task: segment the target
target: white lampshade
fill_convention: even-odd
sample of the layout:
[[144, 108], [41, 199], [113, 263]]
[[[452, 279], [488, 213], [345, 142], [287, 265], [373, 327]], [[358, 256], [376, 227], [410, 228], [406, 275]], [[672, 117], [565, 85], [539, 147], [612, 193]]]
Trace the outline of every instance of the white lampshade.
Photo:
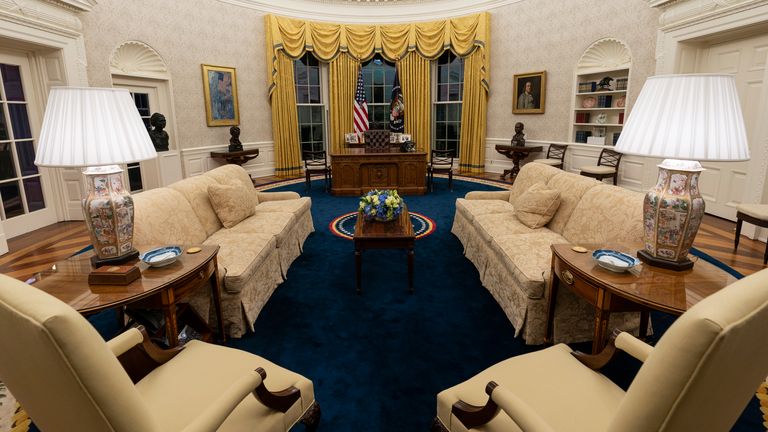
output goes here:
[[615, 150], [624, 154], [697, 161], [742, 161], [750, 158], [746, 133], [734, 76], [722, 74], [689, 74], [685, 75], [664, 75], [651, 77], [647, 79], [620, 135]]
[[155, 158], [157, 155], [146, 128], [127, 89], [111, 88], [53, 87], [50, 92], [40, 135], [35, 164], [39, 166], [56, 167], [81, 167], [122, 164]]

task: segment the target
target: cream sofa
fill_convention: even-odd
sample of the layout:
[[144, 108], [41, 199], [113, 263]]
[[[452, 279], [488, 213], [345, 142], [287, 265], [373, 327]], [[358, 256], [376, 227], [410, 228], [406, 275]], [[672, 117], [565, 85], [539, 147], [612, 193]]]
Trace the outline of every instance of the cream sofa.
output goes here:
[[[470, 192], [462, 199], [457, 199], [455, 216], [452, 231], [463, 244], [465, 256], [477, 267], [482, 282], [502, 308], [514, 327], [516, 336], [521, 335], [529, 345], [544, 343], [548, 302], [547, 295], [551, 262], [551, 245], [559, 243], [585, 244], [589, 243], [604, 244], [608, 242], [641, 242], [643, 229], [642, 220], [643, 194], [606, 184], [543, 164], [530, 163], [522, 167], [510, 191], [486, 192]], [[585, 341], [592, 339], [594, 308], [567, 290], [559, 290], [554, 325], [554, 340], [565, 342]], [[544, 228], [530, 229], [516, 219], [513, 202], [531, 186], [540, 182], [560, 191], [561, 203], [553, 218]], [[640, 317], [636, 314], [612, 314], [610, 326], [628, 330], [636, 330]]]
[[[310, 210], [312, 201], [293, 192], [256, 192], [246, 171], [238, 165], [226, 165], [197, 176], [188, 178], [164, 187], [150, 190], [134, 195], [135, 211], [134, 245], [140, 252], [161, 245], [215, 244], [221, 246], [218, 255], [219, 277], [223, 278], [222, 303], [225, 331], [230, 337], [241, 337], [248, 329], [253, 330], [253, 323], [276, 287], [282, 283], [290, 265], [301, 254], [304, 241], [314, 229]], [[239, 181], [252, 192], [257, 202], [255, 213], [231, 228], [225, 228], [219, 220], [208, 196], [208, 186], [214, 184], [232, 184]], [[189, 301], [202, 317], [210, 317], [210, 291], [202, 290]]]

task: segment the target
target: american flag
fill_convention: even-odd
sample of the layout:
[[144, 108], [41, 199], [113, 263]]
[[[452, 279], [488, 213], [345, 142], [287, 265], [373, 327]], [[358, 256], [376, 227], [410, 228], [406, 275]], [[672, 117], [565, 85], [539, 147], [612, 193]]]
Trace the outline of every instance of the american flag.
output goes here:
[[368, 114], [368, 109], [366, 100], [362, 70], [362, 67], [359, 72], [356, 93], [353, 106], [353, 117], [354, 129], [356, 133], [362, 133], [369, 129]]

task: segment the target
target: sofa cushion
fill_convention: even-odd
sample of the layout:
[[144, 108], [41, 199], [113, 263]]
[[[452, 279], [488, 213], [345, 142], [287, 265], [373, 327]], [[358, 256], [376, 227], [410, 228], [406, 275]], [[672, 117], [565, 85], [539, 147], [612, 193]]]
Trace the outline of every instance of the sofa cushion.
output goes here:
[[227, 164], [206, 172], [202, 175], [211, 178], [222, 184], [234, 184], [239, 183], [248, 189], [253, 197], [255, 205], [259, 204], [258, 195], [253, 186], [253, 183], [248, 173], [240, 166], [233, 164]]
[[212, 184], [218, 184], [215, 179], [202, 175], [184, 179], [167, 186], [181, 193], [191, 205], [194, 212], [204, 227], [208, 236], [209, 236], [221, 229], [222, 225], [211, 204], [208, 193], [208, 187]]
[[509, 269], [517, 280], [519, 288], [523, 290], [529, 298], [542, 298], [544, 294], [545, 278], [549, 273], [551, 265], [551, 252], [550, 245], [558, 243], [569, 243], [564, 237], [545, 228], [542, 228], [533, 233], [508, 235], [494, 238], [494, 247], [500, 251]]
[[202, 243], [208, 245], [219, 245], [220, 249], [217, 256], [219, 266], [227, 269], [224, 276], [225, 290], [230, 293], [238, 293], [248, 284], [250, 279], [256, 275], [262, 263], [270, 254], [276, 252], [276, 238], [269, 234], [263, 234], [251, 233], [245, 241], [240, 233], [236, 233], [229, 230], [220, 230]]
[[599, 245], [609, 242], [630, 242], [641, 243], [643, 235], [642, 215], [644, 194], [615, 186], [602, 184], [588, 190], [577, 205], [563, 231], [563, 236], [571, 242], [577, 244], [583, 244], [594, 243]]
[[550, 178], [564, 171], [546, 164], [526, 163], [520, 170], [516, 177], [510, 193], [509, 202], [514, 203], [520, 195], [521, 195], [533, 185], [540, 182], [547, 183]]
[[207, 236], [205, 229], [196, 216], [190, 204], [181, 193], [175, 190], [163, 187], [145, 191], [132, 196], [134, 203], [134, 247], [141, 251], [157, 246], [198, 244], [203, 243]]
[[601, 183], [592, 178], [571, 173], [563, 172], [550, 178], [546, 185], [550, 188], [555, 189], [560, 191], [560, 206], [547, 227], [553, 231], [562, 234], [564, 228], [577, 205], [586, 191], [601, 184]]
[[525, 192], [518, 197], [514, 204], [515, 211], [515, 215], [521, 223], [530, 228], [534, 229], [542, 227], [548, 223], [552, 218], [560, 205], [560, 191], [548, 188], [544, 183], [536, 183]]
[[485, 242], [490, 242], [495, 238], [513, 234], [522, 234], [535, 232], [534, 230], [525, 225], [512, 214], [508, 213], [496, 213], [492, 214], [485, 214], [477, 216], [474, 221], [474, 226]]
[[208, 186], [208, 194], [214, 210], [219, 219], [226, 228], [231, 228], [255, 213], [255, 204], [252, 193], [242, 185], [238, 184], [226, 185], [228, 184], [212, 184]]
[[507, 213], [511, 218], [514, 211], [514, 207], [510, 202], [499, 200], [469, 200], [461, 198], [458, 198], [456, 202], [456, 211], [460, 213], [469, 221], [474, 221], [475, 217], [485, 214]]
[[243, 234], [266, 234], [276, 236], [276, 247], [281, 247], [285, 238], [287, 238], [289, 233], [296, 223], [297, 218], [290, 213], [272, 212], [258, 212], [247, 218], [231, 229], [226, 231], [242, 235]]
[[302, 197], [297, 199], [280, 200], [260, 202], [256, 207], [255, 212], [272, 212], [291, 213], [298, 217], [311, 208], [311, 199], [308, 197]]

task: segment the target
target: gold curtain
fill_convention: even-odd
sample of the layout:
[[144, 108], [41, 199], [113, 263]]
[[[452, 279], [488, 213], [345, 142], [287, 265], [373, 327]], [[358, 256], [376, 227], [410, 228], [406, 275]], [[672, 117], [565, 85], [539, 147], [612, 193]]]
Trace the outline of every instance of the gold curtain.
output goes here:
[[345, 133], [353, 132], [353, 115], [352, 104], [355, 96], [357, 77], [360, 64], [345, 52], [330, 61], [329, 67], [330, 125], [330, 146], [331, 152], [337, 152], [344, 148], [345, 140]]
[[479, 77], [485, 61], [482, 57], [485, 51], [477, 50], [465, 58], [464, 71], [464, 86], [462, 106], [459, 164], [461, 173], [483, 173], [485, 158], [485, 141], [488, 93]]
[[411, 52], [397, 63], [400, 81], [403, 93], [405, 108], [405, 132], [411, 134], [413, 139], [417, 146], [417, 150], [429, 153], [431, 146], [431, 134], [432, 130], [431, 115], [431, 109], [430, 60]]
[[299, 142], [293, 60], [280, 51], [275, 61], [276, 74], [273, 78], [275, 85], [270, 98], [272, 113], [272, 123], [275, 157], [275, 172], [277, 177], [291, 177], [301, 175], [303, 167]]

